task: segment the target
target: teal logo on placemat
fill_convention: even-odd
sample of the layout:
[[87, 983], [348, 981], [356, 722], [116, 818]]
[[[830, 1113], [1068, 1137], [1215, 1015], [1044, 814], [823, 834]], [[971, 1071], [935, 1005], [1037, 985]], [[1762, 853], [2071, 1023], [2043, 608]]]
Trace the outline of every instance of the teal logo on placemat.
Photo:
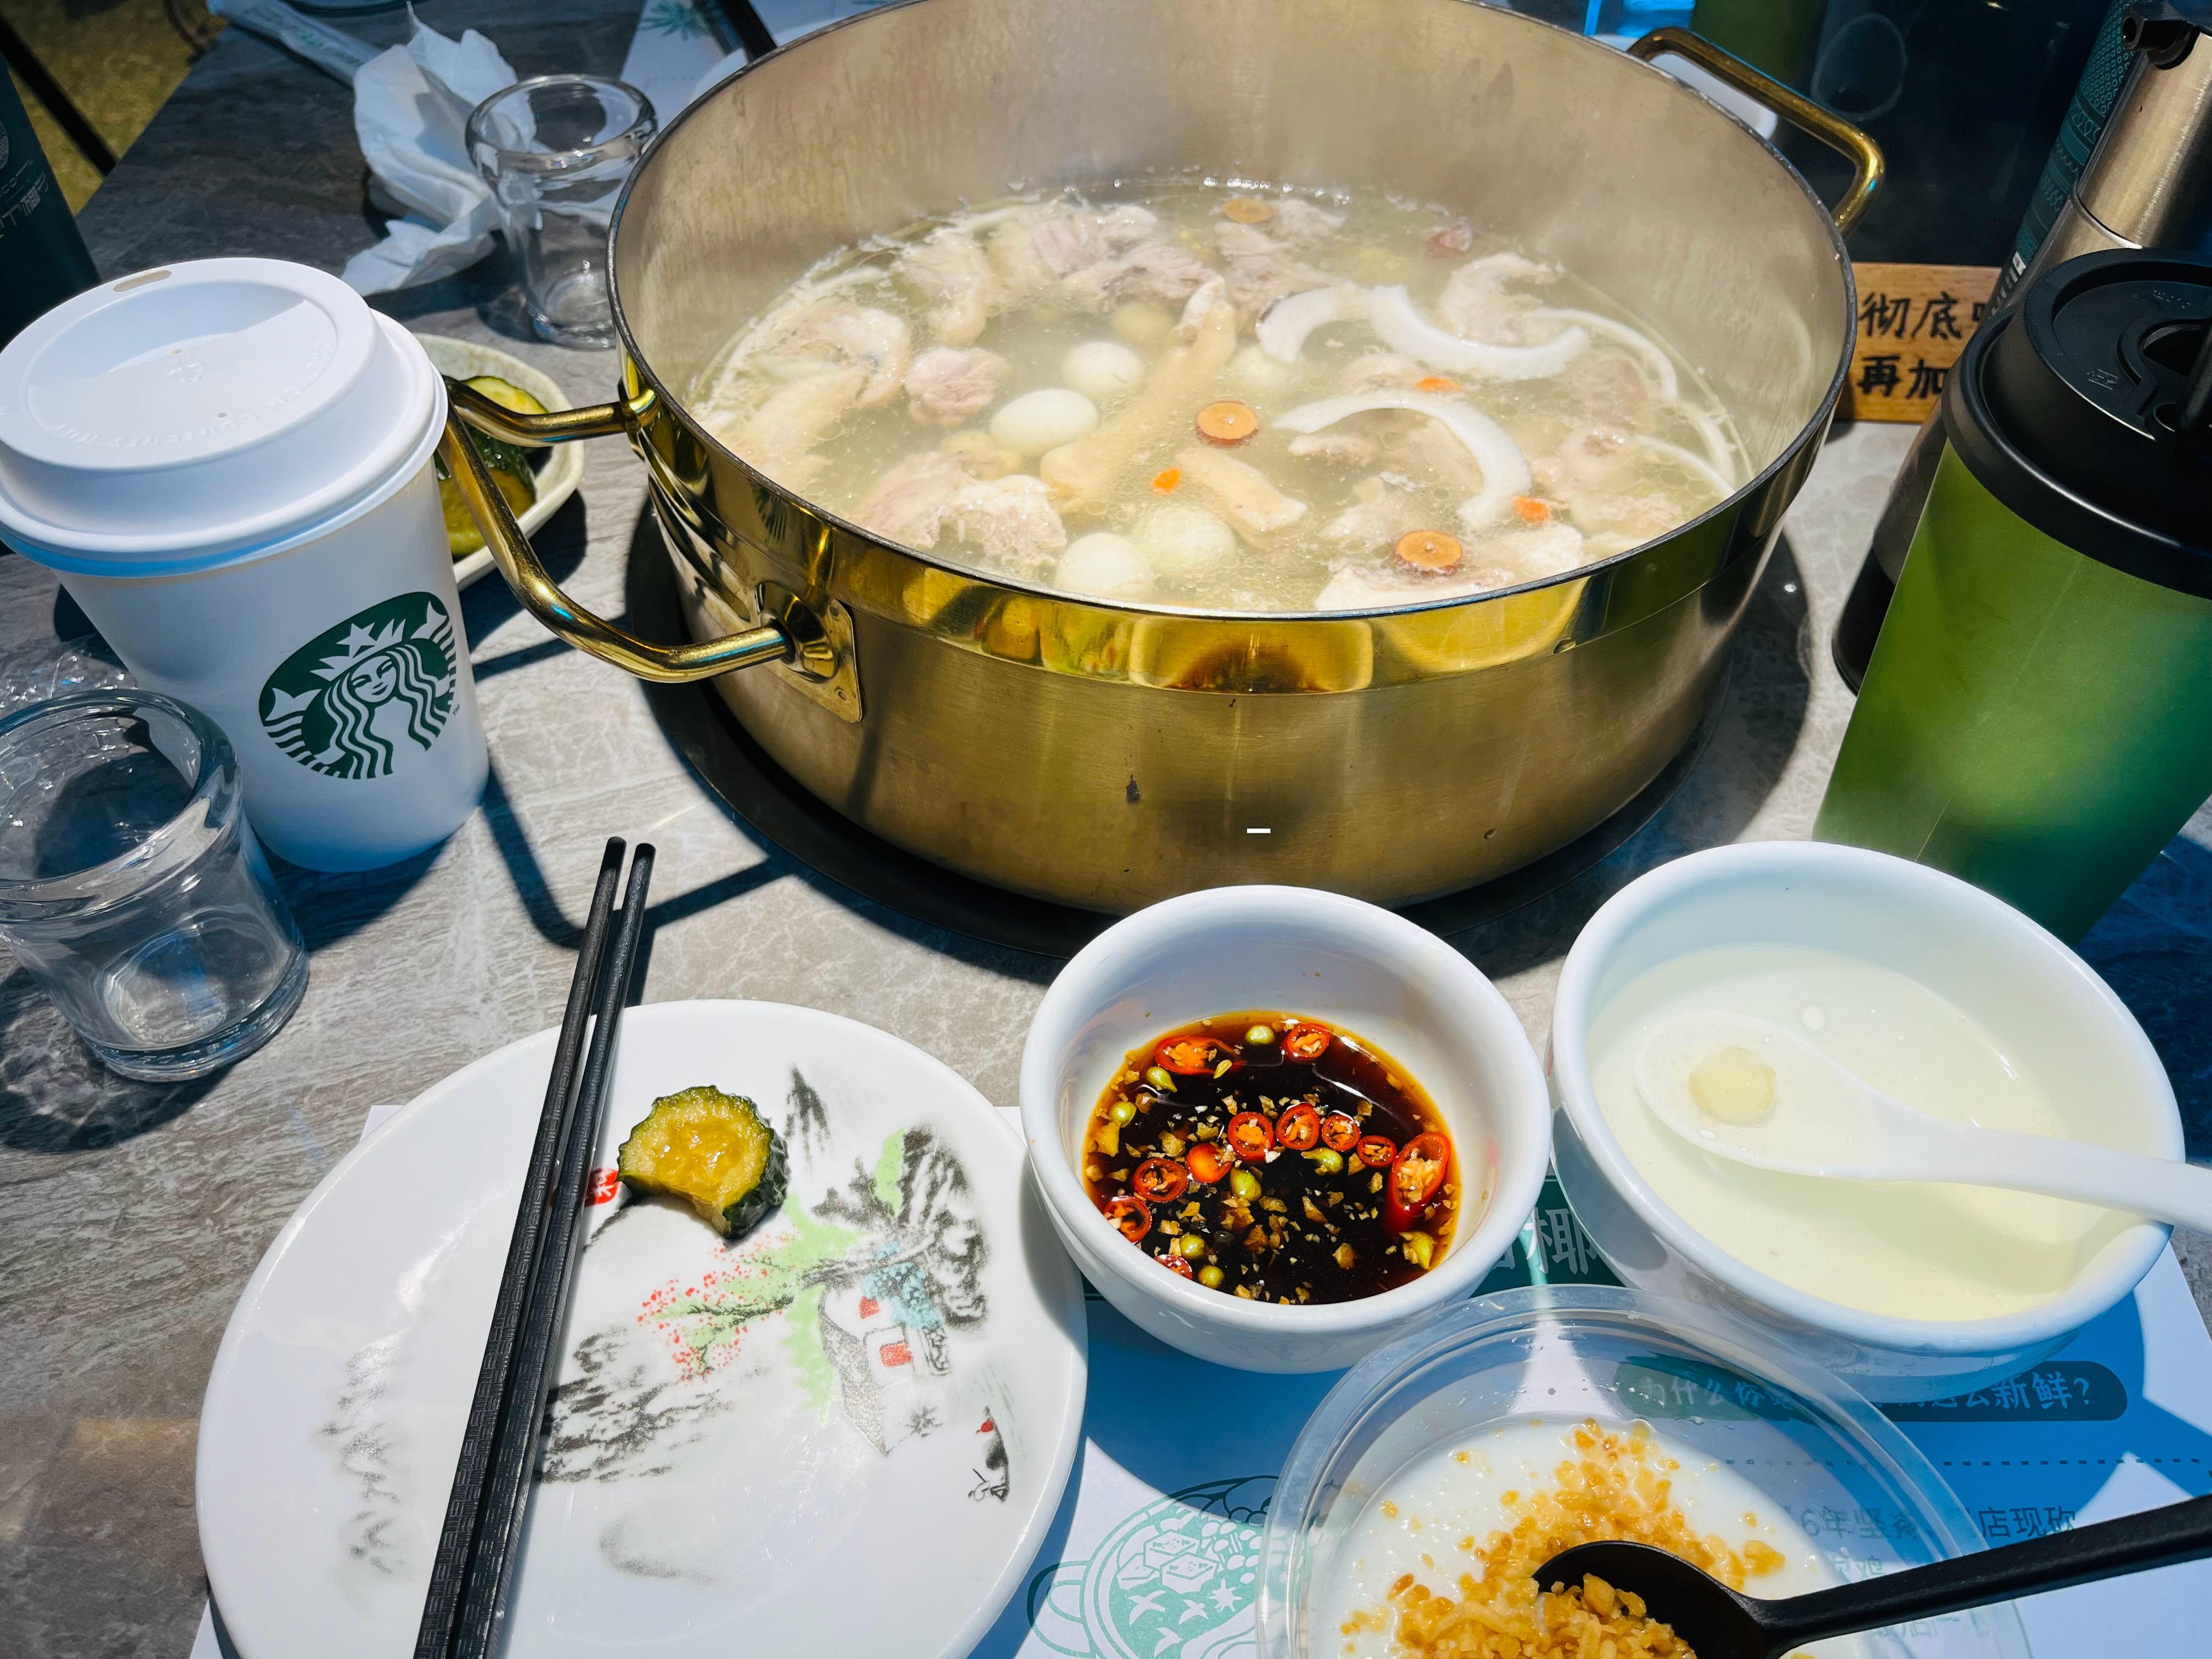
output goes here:
[[1266, 1475], [1215, 1480], [1190, 1487], [1146, 1504], [1114, 1528], [1086, 1560], [1057, 1562], [1035, 1574], [1027, 1595], [1027, 1609], [1033, 1633], [1050, 1648], [1076, 1659], [1249, 1659], [1255, 1647], [1251, 1610], [1256, 1597], [1261, 1529], [1276, 1477]]
[[419, 592], [395, 596], [369, 606], [313, 638], [290, 655], [264, 683], [258, 706], [263, 728], [281, 750], [310, 770], [339, 778], [368, 781], [388, 776], [410, 753], [429, 750], [452, 714], [458, 678], [452, 617], [436, 596]]
[[659, 33], [681, 39], [712, 39], [712, 27], [690, 0], [651, 0], [640, 15], [636, 31], [639, 34]]

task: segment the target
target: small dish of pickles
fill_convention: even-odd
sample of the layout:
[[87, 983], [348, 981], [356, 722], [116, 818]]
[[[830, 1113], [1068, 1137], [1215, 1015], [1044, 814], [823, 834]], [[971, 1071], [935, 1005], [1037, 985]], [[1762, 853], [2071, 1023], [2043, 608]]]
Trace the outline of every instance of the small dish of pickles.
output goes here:
[[[581, 447], [572, 444], [530, 450], [473, 430], [470, 433], [526, 535], [534, 532], [574, 494], [582, 477], [584, 459]], [[573, 403], [551, 378], [512, 355], [482, 343], [424, 333], [417, 336], [434, 367], [442, 374], [462, 380], [503, 406], [524, 413], [540, 413], [572, 408]], [[477, 527], [441, 465], [438, 467], [441, 498], [459, 586], [465, 587], [495, 568]]]

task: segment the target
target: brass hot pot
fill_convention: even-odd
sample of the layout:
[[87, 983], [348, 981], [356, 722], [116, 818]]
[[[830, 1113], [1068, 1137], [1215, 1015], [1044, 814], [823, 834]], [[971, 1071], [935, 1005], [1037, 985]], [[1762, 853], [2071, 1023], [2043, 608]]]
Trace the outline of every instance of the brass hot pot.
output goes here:
[[[676, 119], [653, 144], [623, 194], [611, 240], [624, 392], [618, 403], [531, 420], [457, 389], [455, 408], [486, 429], [540, 442], [625, 430], [646, 463], [696, 645], [640, 642], [567, 599], [544, 573], [455, 429], [444, 447], [520, 599], [561, 638], [647, 679], [713, 681], [745, 728], [799, 781], [866, 829], [939, 864], [1021, 892], [1109, 912], [1222, 882], [1286, 881], [1402, 903], [1498, 877], [1570, 842], [1632, 799], [1686, 744], [1718, 683], [1724, 648], [1832, 416], [1852, 346], [1854, 288], [1835, 219], [1755, 135], [1648, 64], [1512, 13], [1445, 0], [921, 0], [830, 27], [752, 65]], [[1599, 284], [1679, 344], [1729, 404], [1757, 473], [1725, 503], [1667, 537], [1565, 579], [1479, 598], [1377, 612], [1253, 617], [1073, 599], [890, 544], [781, 488], [718, 442], [686, 408], [696, 381], [749, 316], [828, 251], [965, 201], [1151, 172], [1383, 191], [1449, 204]], [[1881, 156], [1863, 136], [1695, 39], [1665, 30], [1637, 50], [1691, 54], [1853, 157], [1857, 177], [1836, 216], [1847, 224], [1877, 185]]]

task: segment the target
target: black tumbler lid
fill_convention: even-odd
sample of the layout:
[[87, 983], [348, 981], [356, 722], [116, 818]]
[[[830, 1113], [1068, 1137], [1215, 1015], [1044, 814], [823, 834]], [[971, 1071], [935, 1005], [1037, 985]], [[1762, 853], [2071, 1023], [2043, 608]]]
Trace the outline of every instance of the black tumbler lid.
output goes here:
[[2094, 559], [2156, 584], [2212, 600], [2212, 430], [2185, 434], [2179, 426], [2191, 372], [2212, 324], [2212, 258], [2124, 248], [2083, 256], [2059, 264], [2033, 281], [2015, 307], [1990, 319], [1970, 340], [1945, 388], [1942, 409], [1948, 437], [1972, 472], [2000, 501], [2043, 532]]

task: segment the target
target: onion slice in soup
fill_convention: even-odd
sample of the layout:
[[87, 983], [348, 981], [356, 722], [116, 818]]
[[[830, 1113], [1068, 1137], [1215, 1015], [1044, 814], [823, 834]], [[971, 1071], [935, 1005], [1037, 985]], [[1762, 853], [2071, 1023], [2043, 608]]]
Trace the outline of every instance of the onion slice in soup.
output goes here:
[[1705, 459], [1687, 448], [1660, 439], [1641, 434], [1633, 434], [1631, 441], [1648, 453], [1667, 458], [1713, 488], [1720, 497], [1724, 498], [1734, 492], [1735, 485], [1723, 472]]
[[1654, 394], [1668, 404], [1679, 404], [1680, 398], [1679, 381], [1672, 360], [1647, 336], [1630, 325], [1592, 312], [1565, 307], [1541, 307], [1525, 313], [1528, 320], [1559, 324], [1562, 331], [1577, 326], [1613, 341], [1627, 349], [1638, 360], [1639, 368]]
[[1527, 459], [1515, 441], [1494, 420], [1462, 402], [1433, 394], [1380, 388], [1373, 392], [1327, 398], [1301, 405], [1275, 418], [1275, 426], [1303, 435], [1319, 431], [1353, 415], [1379, 410], [1407, 410], [1427, 416], [1439, 422], [1468, 450], [1481, 469], [1483, 483], [1480, 493], [1460, 504], [1459, 512], [1463, 525], [1480, 531], [1505, 516], [1515, 497], [1529, 494], [1533, 479]]
[[1316, 329], [1333, 322], [1352, 320], [1367, 315], [1366, 291], [1352, 284], [1340, 283], [1289, 295], [1273, 305], [1254, 326], [1261, 348], [1277, 362], [1286, 364], [1299, 362], [1306, 339]]
[[1533, 345], [1503, 345], [1465, 339], [1445, 330], [1419, 313], [1404, 286], [1371, 288], [1366, 294], [1367, 316], [1376, 334], [1390, 349], [1437, 368], [1512, 380], [1545, 378], [1559, 374], [1589, 345], [1590, 335], [1581, 325], [1570, 325], [1549, 340]]

